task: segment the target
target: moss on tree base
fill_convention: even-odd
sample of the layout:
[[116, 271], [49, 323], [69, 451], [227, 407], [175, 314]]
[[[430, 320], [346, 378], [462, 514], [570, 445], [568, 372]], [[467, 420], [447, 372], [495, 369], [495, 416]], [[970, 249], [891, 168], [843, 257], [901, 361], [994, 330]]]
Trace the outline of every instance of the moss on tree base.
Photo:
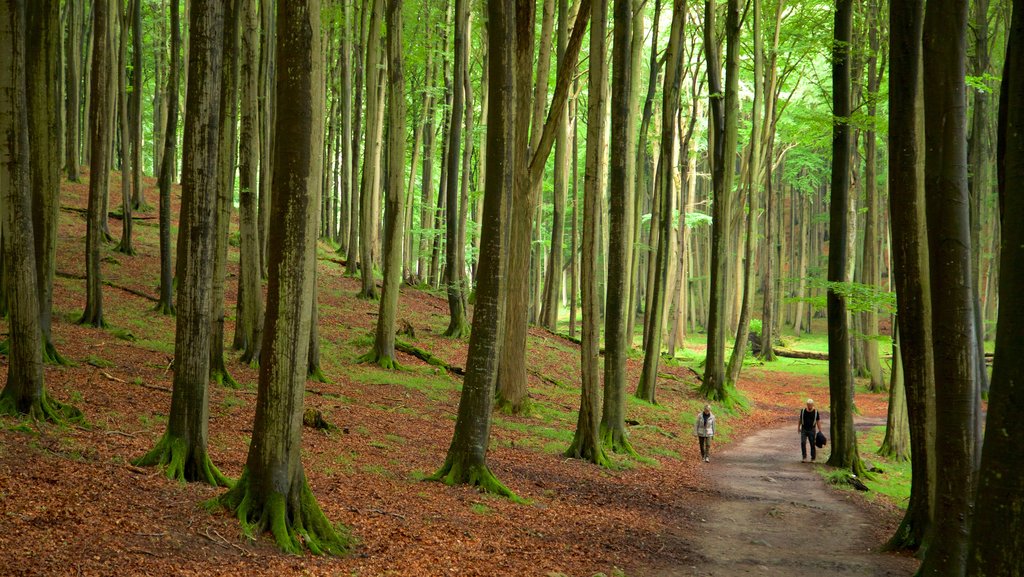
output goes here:
[[202, 482], [214, 486], [232, 487], [232, 481], [221, 473], [217, 467], [213, 464], [205, 450], [201, 451], [192, 450], [188, 442], [184, 439], [166, 433], [151, 451], [131, 463], [137, 466], [155, 466], [163, 470], [167, 478], [184, 482]]
[[21, 416], [26, 416], [36, 421], [42, 421], [57, 424], [80, 424], [85, 422], [83, 413], [77, 408], [69, 404], [64, 404], [50, 397], [44, 389], [38, 399], [28, 403], [19, 402], [6, 387], [0, 394], [0, 415]]
[[73, 365], [72, 361], [61, 355], [52, 342], [47, 341], [44, 343], [43, 354], [43, 362], [59, 366], [71, 366]]
[[381, 354], [377, 351], [375, 346], [373, 350], [357, 358], [356, 362], [359, 364], [374, 364], [384, 369], [391, 370], [403, 370], [403, 368], [393, 356]]
[[461, 340], [469, 337], [471, 332], [471, 327], [466, 321], [455, 323], [450, 323], [449, 325], [443, 334], [443, 336], [455, 339]]
[[508, 498], [516, 503], [526, 502], [498, 480], [486, 465], [465, 465], [462, 459], [449, 456], [444, 464], [440, 469], [424, 480], [441, 482], [450, 486], [462, 484], [473, 486], [484, 492]]
[[167, 316], [176, 316], [176, 311], [174, 305], [169, 303], [159, 303], [152, 309], [158, 313]]
[[289, 499], [283, 494], [274, 492], [262, 498], [254, 494], [248, 469], [244, 469], [240, 479], [227, 493], [207, 504], [211, 507], [221, 506], [234, 513], [239, 520], [246, 535], [255, 539], [255, 534], [269, 531], [277, 544], [283, 551], [294, 554], [300, 554], [304, 548], [315, 554], [345, 555], [350, 549], [353, 540], [345, 526], [333, 526], [323, 513], [305, 478], [301, 480], [302, 487], [291, 489], [299, 492], [298, 499]]
[[638, 457], [639, 455], [632, 446], [624, 431], [620, 429], [609, 427], [602, 425], [600, 434], [602, 446], [613, 453], [618, 454], [627, 455], [631, 457]]
[[612, 464], [605, 451], [602, 446], [592, 447], [585, 446], [585, 442], [575, 437], [569, 449], [564, 453], [565, 457], [585, 460], [604, 468], [612, 468]]
[[529, 417], [533, 415], [533, 405], [530, 397], [524, 397], [517, 402], [508, 399], [499, 393], [494, 404], [494, 410], [499, 411], [504, 414], [509, 415], [514, 415], [524, 417]]
[[232, 389], [238, 389], [242, 387], [230, 374], [226, 368], [212, 371], [211, 379], [219, 386], [225, 386]]
[[311, 367], [308, 371], [307, 378], [315, 382], [327, 384], [329, 382], [321, 367], [317, 366], [315, 367]]

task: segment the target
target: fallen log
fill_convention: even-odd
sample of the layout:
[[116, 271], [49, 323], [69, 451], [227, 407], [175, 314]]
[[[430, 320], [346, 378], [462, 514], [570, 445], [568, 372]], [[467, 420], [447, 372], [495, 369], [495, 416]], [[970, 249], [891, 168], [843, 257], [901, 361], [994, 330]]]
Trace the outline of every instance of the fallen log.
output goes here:
[[827, 353], [822, 353], [777, 348], [772, 349], [776, 356], [787, 358], [820, 360], [827, 361], [829, 357]]
[[447, 371], [460, 376], [464, 376], [465, 372], [464, 368], [452, 365], [424, 350], [405, 342], [396, 340], [395, 349], [420, 359], [429, 364], [447, 370]]

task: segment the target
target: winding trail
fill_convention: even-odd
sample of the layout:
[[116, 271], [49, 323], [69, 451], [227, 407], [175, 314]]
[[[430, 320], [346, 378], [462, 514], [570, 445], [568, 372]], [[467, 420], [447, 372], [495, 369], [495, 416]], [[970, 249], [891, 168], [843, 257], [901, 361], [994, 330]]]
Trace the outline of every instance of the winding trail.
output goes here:
[[[914, 559], [879, 552], [878, 532], [873, 529], [871, 516], [850, 499], [854, 497], [828, 488], [812, 465], [799, 462], [799, 438], [794, 427], [758, 431], [725, 450], [712, 454], [709, 475], [714, 490], [694, 535], [690, 536], [700, 561], [690, 566], [677, 567], [664, 576], [705, 576], [728, 577], [743, 575], [791, 577], [810, 576], [910, 576], [916, 570]], [[819, 463], [827, 459], [827, 448], [818, 454]], [[827, 431], [827, 423], [823, 420], [823, 429]]]

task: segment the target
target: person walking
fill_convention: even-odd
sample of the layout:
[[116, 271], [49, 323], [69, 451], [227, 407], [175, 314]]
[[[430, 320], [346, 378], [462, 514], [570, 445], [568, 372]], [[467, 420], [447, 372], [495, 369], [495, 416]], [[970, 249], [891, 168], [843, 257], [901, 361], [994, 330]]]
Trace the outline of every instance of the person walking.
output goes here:
[[709, 463], [711, 450], [712, 441], [715, 431], [715, 416], [712, 414], [710, 405], [705, 405], [702, 412], [698, 414], [696, 420], [694, 428], [694, 433], [698, 438], [702, 461]]
[[809, 398], [806, 401], [806, 407], [801, 409], [798, 427], [798, 431], [800, 435], [801, 443], [802, 462], [807, 464], [807, 445], [810, 444], [810, 462], [816, 461], [816, 444], [815, 442], [816, 432], [821, 432], [820, 416], [818, 412], [815, 408], [814, 401]]

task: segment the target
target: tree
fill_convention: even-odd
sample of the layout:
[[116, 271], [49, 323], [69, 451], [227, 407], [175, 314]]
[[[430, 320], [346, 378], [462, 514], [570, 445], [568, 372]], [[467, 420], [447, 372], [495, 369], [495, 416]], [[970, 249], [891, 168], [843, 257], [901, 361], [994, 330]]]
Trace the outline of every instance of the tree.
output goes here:
[[903, 521], [887, 545], [892, 548], [916, 548], [922, 544], [932, 520], [931, 507], [934, 497], [934, 369], [932, 355], [931, 308], [923, 194], [923, 131], [918, 129], [922, 119], [922, 74], [920, 62], [924, 1], [909, 0], [890, 5], [890, 57], [891, 77], [910, 79], [905, 82], [892, 82], [889, 91], [889, 203], [894, 285], [896, 290], [900, 342], [899, 351], [906, 391], [912, 466], [911, 494]]
[[468, 349], [466, 370], [453, 436], [444, 464], [430, 478], [450, 485], [467, 484], [479, 487], [486, 491], [510, 497], [515, 495], [491, 473], [486, 462], [501, 333], [507, 261], [504, 233], [505, 203], [512, 193], [515, 156], [514, 136], [516, 110], [513, 103], [517, 88], [513, 53], [515, 24], [514, 0], [493, 0], [487, 3], [489, 72], [489, 102], [487, 124], [487, 165], [483, 212], [481, 216], [481, 249], [478, 267], [476, 300]]
[[405, 86], [402, 47], [401, 0], [389, 0], [387, 7], [388, 107], [387, 170], [388, 168], [385, 214], [384, 263], [384, 281], [382, 289], [373, 350], [361, 358], [361, 362], [373, 362], [385, 368], [397, 368], [395, 357], [395, 327], [401, 280], [405, 206], [404, 172], [406, 131], [405, 126], [406, 109], [404, 91]]
[[228, 240], [234, 197], [237, 139], [236, 134], [238, 102], [239, 4], [240, 0], [222, 0], [224, 7], [224, 29], [222, 55], [220, 105], [220, 115], [223, 120], [222, 128], [219, 132], [217, 177], [216, 182], [216, 202], [213, 215], [212, 258], [210, 361], [210, 379], [217, 383], [234, 387], [238, 385], [228, 372], [224, 359], [225, 281], [227, 273]]
[[[450, 314], [450, 321], [444, 335], [455, 338], [463, 338], [468, 334], [469, 326], [466, 316], [464, 266], [459, 265], [465, 261], [465, 245], [459, 242], [459, 200], [458, 196], [459, 156], [458, 152], [462, 143], [462, 121], [465, 105], [465, 90], [459, 88], [468, 73], [468, 47], [469, 11], [466, 0], [455, 0], [454, 83], [453, 98], [448, 140], [450, 152], [447, 156], [447, 194], [445, 215], [446, 225], [446, 251], [445, 282]], [[467, 134], [466, 148], [471, 148], [471, 135]], [[403, 156], [397, 159], [400, 167], [404, 160]]]
[[117, 111], [120, 129], [120, 140], [122, 211], [122, 235], [116, 250], [125, 255], [135, 255], [132, 240], [132, 181], [133, 161], [131, 127], [129, 123], [130, 111], [129, 101], [134, 97], [129, 95], [127, 55], [128, 37], [128, 23], [130, 15], [123, 1], [117, 0], [118, 43], [117, 76], [118, 88]]
[[906, 461], [910, 459], [909, 442], [910, 432], [907, 411], [906, 391], [904, 381], [904, 371], [900, 349], [898, 330], [894, 336], [893, 345], [892, 365], [889, 389], [889, 398], [884, 438], [878, 450], [878, 454], [895, 461]]
[[39, 321], [44, 345], [43, 359], [49, 362], [66, 363], [53, 345], [51, 332], [58, 224], [60, 208], [60, 146], [61, 140], [60, 103], [62, 96], [59, 79], [60, 61], [60, 14], [59, 1], [46, 0], [29, 3], [26, 14], [25, 69], [29, 130], [31, 210], [39, 308]]
[[320, 34], [321, 28], [319, 0], [299, 0], [279, 3], [280, 29], [277, 38], [277, 56], [282, 72], [276, 84], [277, 108], [271, 203], [272, 218], [277, 225], [270, 229], [268, 272], [268, 302], [253, 434], [242, 476], [232, 489], [217, 500], [237, 515], [246, 531], [270, 531], [280, 549], [297, 554], [305, 546], [315, 553], [343, 554], [349, 547], [348, 534], [335, 528], [322, 512], [308, 484], [301, 461], [301, 439], [304, 387], [308, 350], [317, 237], [321, 172], [323, 132], [323, 77]]
[[178, 111], [178, 92], [180, 61], [181, 37], [178, 2], [170, 2], [171, 39], [171, 54], [168, 79], [167, 98], [167, 121], [164, 136], [164, 148], [158, 181], [160, 193], [159, 200], [160, 285], [159, 298], [156, 310], [163, 314], [174, 314], [172, 262], [171, 233], [171, 197], [177, 137]]
[[182, 206], [179, 224], [177, 274], [177, 304], [173, 388], [167, 430], [152, 450], [135, 461], [137, 465], [162, 467], [168, 478], [226, 486], [230, 482], [211, 462], [207, 450], [209, 407], [209, 359], [211, 325], [213, 226], [218, 191], [217, 187], [218, 147], [220, 120], [223, 14], [223, 3], [213, 0], [193, 0], [190, 9], [189, 81], [186, 104], [189, 112], [185, 120], [183, 155]]
[[380, 144], [382, 130], [380, 108], [382, 104], [376, 96], [380, 87], [381, 50], [381, 14], [384, 9], [383, 0], [371, 0], [372, 6], [369, 21], [369, 30], [366, 43], [366, 92], [367, 96], [366, 115], [367, 119], [362, 171], [362, 181], [359, 205], [360, 209], [359, 261], [361, 281], [360, 298], [374, 299], [378, 297], [374, 276], [374, 261], [373, 257], [374, 237], [378, 219], [374, 209], [375, 204], [374, 199], [378, 192], [381, 153]]
[[129, 112], [131, 128], [132, 182], [133, 197], [132, 202], [133, 208], [143, 210], [148, 208], [142, 191], [142, 141], [143, 137], [142, 116], [142, 90], [144, 82], [143, 78], [142, 47], [143, 36], [142, 21], [142, 0], [131, 0], [132, 38], [132, 68], [131, 84], [132, 88], [129, 105]]
[[834, 40], [832, 50], [832, 89], [833, 93], [832, 154], [829, 233], [828, 280], [831, 285], [827, 294], [829, 388], [831, 416], [830, 420], [832, 449], [828, 462], [830, 466], [850, 469], [854, 474], [863, 475], [864, 469], [857, 450], [855, 430], [853, 426], [853, 388], [850, 355], [851, 351], [846, 298], [839, 285], [847, 282], [847, 249], [848, 211], [850, 192], [850, 169], [851, 147], [850, 129], [851, 97], [850, 47], [852, 32], [853, 0], [837, 0], [834, 21]]
[[80, 38], [83, 16], [83, 2], [71, 1], [67, 3], [67, 17], [65, 43], [65, 57], [66, 61], [65, 72], [65, 117], [66, 121], [65, 132], [66, 137], [64, 162], [67, 179], [72, 182], [79, 182], [81, 151], [80, 108], [81, 80], [81, 61]]
[[101, 245], [106, 237], [104, 227], [109, 180], [108, 163], [111, 126], [110, 116], [112, 95], [108, 78], [111, 71], [109, 30], [111, 21], [108, 0], [94, 0], [92, 9], [93, 17], [92, 33], [93, 37], [90, 94], [89, 131], [91, 143], [90, 168], [85, 257], [86, 263], [86, 306], [79, 323], [101, 328], [105, 326], [102, 304]]
[[590, 44], [590, 68], [588, 85], [587, 138], [584, 184], [583, 233], [581, 260], [581, 308], [582, 316], [581, 349], [581, 399], [576, 428], [572, 442], [566, 453], [568, 457], [583, 459], [602, 466], [608, 466], [609, 462], [602, 445], [600, 430], [600, 374], [598, 368], [600, 321], [599, 303], [600, 295], [597, 286], [597, 259], [600, 243], [598, 220], [602, 207], [605, 168], [607, 164], [605, 153], [605, 101], [608, 92], [607, 63], [605, 43], [607, 23], [608, 0], [597, 0], [591, 19]]
[[259, 25], [256, 0], [240, 0], [241, 42], [240, 63], [241, 129], [239, 141], [239, 217], [240, 239], [240, 268], [239, 299], [241, 312], [237, 330], [241, 330], [242, 358], [243, 362], [255, 363], [259, 360], [263, 323], [263, 293], [260, 281], [260, 270], [257, 203], [260, 138], [258, 127], [258, 35]]
[[725, 362], [725, 346], [727, 317], [727, 280], [731, 232], [733, 167], [737, 141], [737, 129], [740, 17], [738, 0], [728, 0], [726, 26], [726, 53], [725, 87], [723, 93], [714, 24], [715, 0], [706, 0], [704, 40], [708, 66], [708, 80], [712, 138], [708, 148], [712, 151], [713, 210], [709, 317], [707, 330], [708, 340], [704, 376], [700, 391], [708, 399], [726, 401], [729, 395], [726, 381]]
[[[608, 268], [605, 327], [604, 400], [601, 423], [601, 443], [615, 453], [634, 453], [625, 432], [626, 353], [631, 344], [631, 335], [627, 334], [628, 296], [630, 273], [631, 239], [630, 228], [634, 209], [627, 162], [631, 156], [629, 132], [633, 107], [631, 75], [633, 8], [631, 0], [615, 0], [612, 57], [612, 83], [619, 88], [611, 95], [610, 188]], [[589, 293], [585, 283], [584, 294]]]
[[936, 478], [935, 518], [944, 522], [932, 524], [925, 558], [920, 571], [922, 575], [964, 575], [967, 558], [967, 533], [970, 526], [973, 502], [980, 392], [974, 285], [972, 271], [966, 139], [966, 91], [964, 82], [966, 68], [967, 3], [933, 0], [926, 5], [923, 29], [923, 55], [925, 140], [925, 189], [934, 353], [934, 375], [942, 375], [935, 388], [936, 418], [936, 468], [943, 473]]
[[1020, 186], [1024, 179], [1024, 114], [1018, 106], [1024, 96], [1024, 1], [1015, 0], [1002, 77], [998, 137], [998, 179], [1002, 236], [999, 316], [985, 436], [967, 559], [967, 576], [976, 577], [991, 575], [1019, 575], [1024, 563], [1024, 552], [1020, 546], [1019, 537], [1024, 529], [1024, 515], [1019, 505], [1024, 493], [1024, 456], [1019, 440], [1024, 432], [1018, 410], [1024, 403], [1024, 387], [1018, 378], [1024, 370], [1024, 356], [1019, 348], [1024, 336], [1024, 273], [1019, 265], [1024, 257], [1024, 195]]
[[[58, 422], [82, 420], [81, 412], [50, 397], [44, 386], [43, 361], [43, 334], [40, 324], [37, 290], [36, 260], [30, 204], [30, 192], [32, 187], [29, 124], [25, 66], [27, 23], [42, 23], [37, 18], [47, 13], [48, 3], [39, 3], [33, 6], [27, 22], [25, 1], [14, 0], [0, 3], [0, 212], [3, 216], [4, 240], [3, 244], [4, 282], [7, 286], [10, 341], [6, 384], [0, 394], [0, 414], [26, 414], [34, 419]], [[51, 19], [45, 26], [57, 26]]]

